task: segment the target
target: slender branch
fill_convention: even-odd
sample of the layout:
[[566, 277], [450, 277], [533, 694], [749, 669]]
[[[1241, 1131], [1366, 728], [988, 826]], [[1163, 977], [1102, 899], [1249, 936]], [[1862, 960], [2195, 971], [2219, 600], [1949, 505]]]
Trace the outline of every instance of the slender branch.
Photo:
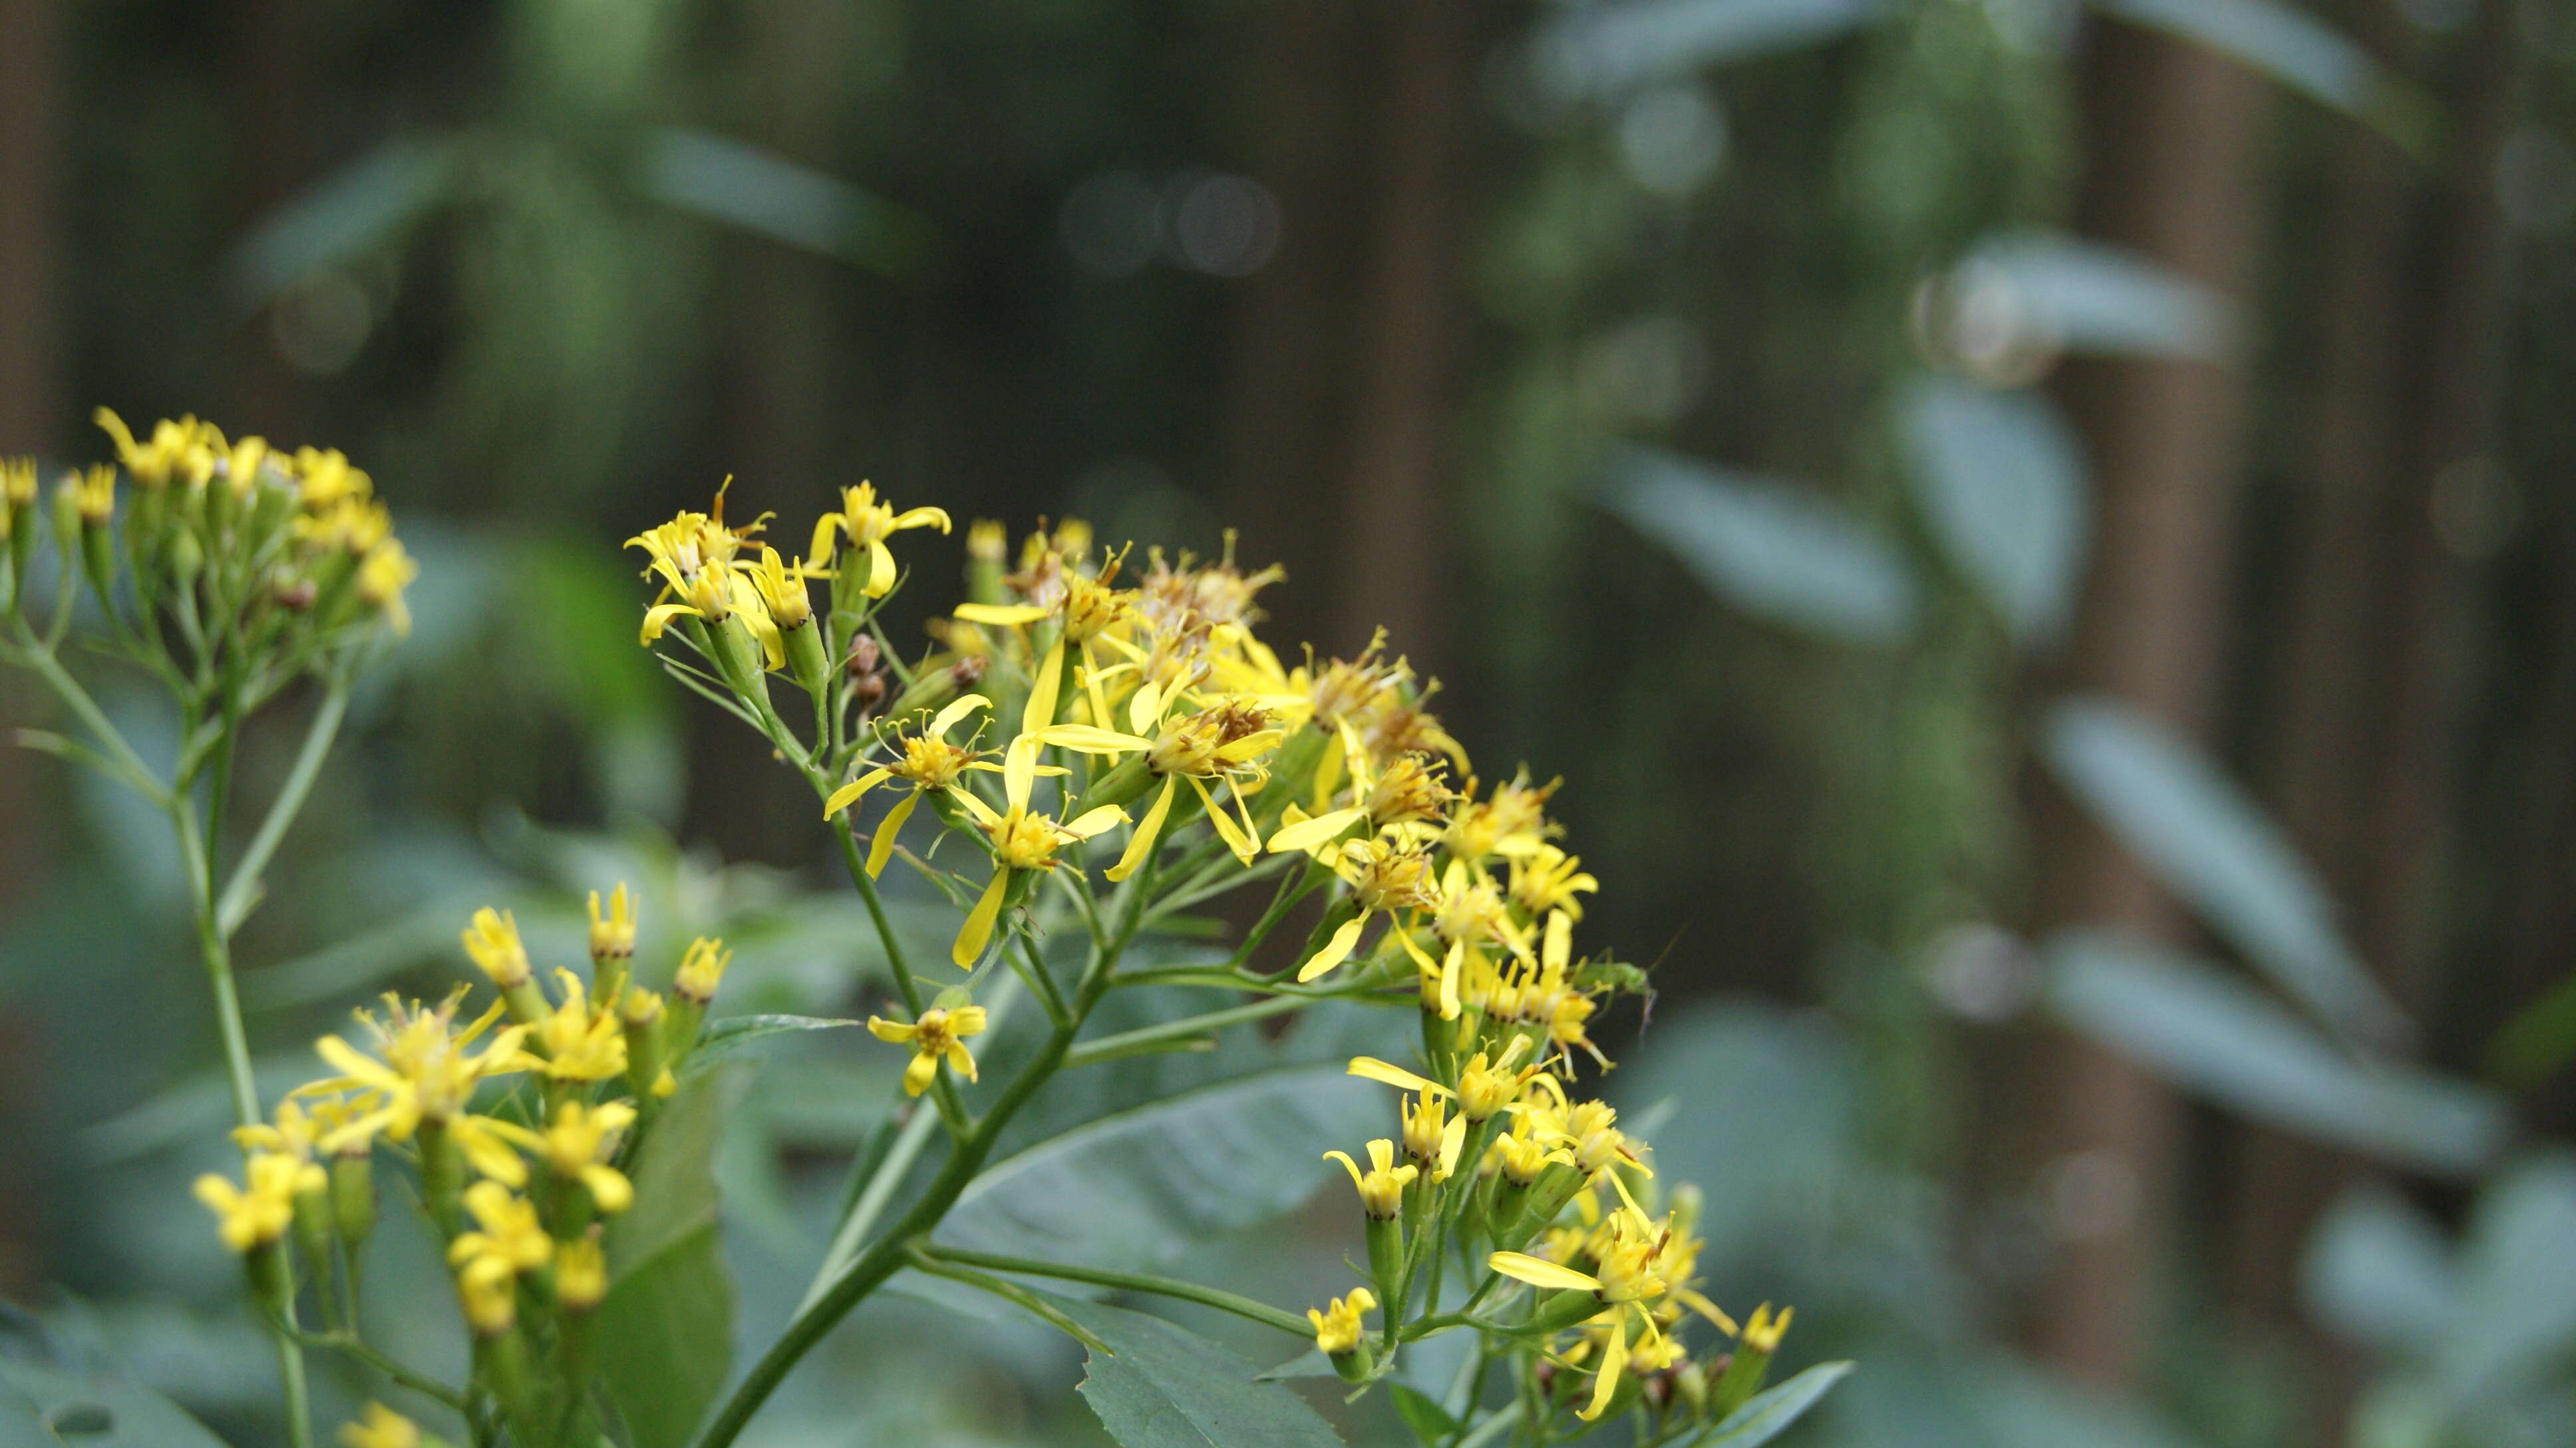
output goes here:
[[316, 1334], [288, 1329], [297, 1343], [303, 1346], [340, 1352], [381, 1373], [396, 1383], [437, 1401], [461, 1413], [467, 1409], [466, 1394], [406, 1366], [371, 1346], [349, 1331]]
[[1298, 1315], [1246, 1297], [1179, 1279], [942, 1247], [930, 1243], [916, 1250], [919, 1257], [999, 1271], [1085, 1283], [1199, 1303], [1302, 1337], [1312, 1336], [1312, 1324]]
[[1115, 1355], [1108, 1346], [1070, 1317], [1034, 1292], [1018, 1284], [942, 1262], [925, 1249], [916, 1248], [911, 1254], [912, 1266], [925, 1274], [959, 1282], [1008, 1301], [1064, 1332], [1088, 1348], [1103, 1354]]
[[1021, 974], [1035, 992], [1052, 1023], [1060, 1027], [1069, 1023], [1071, 1019], [1067, 1005], [1029, 937], [1023, 932], [1017, 938], [1018, 956], [1025, 966]]
[[309, 794], [334, 743], [345, 712], [349, 689], [345, 677], [335, 675], [329, 683], [289, 774], [239, 861], [214, 909], [218, 928], [227, 937], [237, 929], [255, 903], [259, 878]]
[[[157, 778], [85, 690], [62, 666], [50, 648], [39, 645], [30, 637], [24, 640], [25, 660], [104, 747], [111, 756], [141, 781], [153, 781]], [[156, 784], [151, 790], [141, 790], [157, 804], [166, 804], [169, 792]]]
[[1067, 1070], [1149, 1050], [1170, 1042], [1277, 1015], [1306, 1006], [1310, 1001], [1299, 996], [1283, 995], [1082, 1042], [1067, 1053], [1064, 1065]]

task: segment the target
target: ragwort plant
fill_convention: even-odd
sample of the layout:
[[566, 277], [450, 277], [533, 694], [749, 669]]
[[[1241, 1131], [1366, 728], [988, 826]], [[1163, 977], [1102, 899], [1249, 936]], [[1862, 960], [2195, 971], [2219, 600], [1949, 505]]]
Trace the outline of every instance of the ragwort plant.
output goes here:
[[[865, 1027], [905, 1055], [903, 1127], [862, 1156], [809, 1298], [700, 1429], [622, 1417], [598, 1320], [619, 1268], [604, 1228], [655, 1188], [635, 1164], [692, 1057], [724, 1030], [707, 1016], [729, 958], [720, 941], [696, 940], [658, 991], [634, 977], [635, 900], [591, 897], [590, 975], [537, 969], [507, 913], [478, 911], [461, 939], [480, 976], [433, 1003], [392, 996], [316, 1046], [328, 1070], [263, 1114], [249, 1079], [224, 947], [335, 729], [349, 678], [401, 619], [407, 565], [361, 475], [332, 453], [283, 457], [181, 421], [136, 446], [110, 418], [138, 503], [115, 531], [111, 473], [67, 479], [54, 522], [64, 581], [44, 628], [18, 610], [35, 516], [24, 468], [8, 470], [10, 658], [41, 673], [97, 738], [38, 742], [115, 775], [169, 807], [190, 862], [238, 1100], [244, 1173], [197, 1183], [279, 1343], [291, 1440], [309, 1442], [299, 1350], [327, 1348], [456, 1413], [473, 1445], [729, 1444], [829, 1328], [905, 1268], [1003, 1297], [1106, 1354], [1114, 1350], [1027, 1279], [1074, 1282], [1211, 1306], [1305, 1340], [1358, 1395], [1395, 1372], [1414, 1343], [1463, 1332], [1473, 1344], [1435, 1422], [1405, 1414], [1427, 1444], [1560, 1443], [1622, 1418], [1639, 1444], [1722, 1442], [1784, 1421], [1814, 1396], [1788, 1384], [1752, 1407], [1791, 1315], [1762, 1305], [1739, 1324], [1696, 1286], [1695, 1192], [1656, 1180], [1646, 1145], [1575, 1087], [1583, 1063], [1608, 1066], [1590, 1026], [1606, 996], [1643, 987], [1635, 968], [1575, 953], [1584, 895], [1596, 891], [1526, 774], [1481, 786], [1406, 662], [1376, 642], [1356, 658], [1287, 665], [1252, 632], [1272, 570], [1095, 549], [1079, 523], [1027, 537], [1012, 567], [999, 525], [971, 528], [966, 600], [936, 628], [938, 649], [906, 665], [876, 620], [901, 578], [895, 535], [951, 522], [851, 487], [793, 563], [716, 501], [632, 538], [658, 588], [641, 628], [674, 678], [755, 730], [807, 781], [879, 936], [900, 1004]], [[1406, 1010], [1420, 1027], [1409, 1063], [1358, 1056], [1347, 1070], [1397, 1093], [1391, 1135], [1325, 1154], [1354, 1184], [1366, 1250], [1359, 1278], [1302, 1315], [1181, 1279], [943, 1246], [937, 1232], [1016, 1114], [1060, 1073], [1144, 1052], [1198, 1048], [1217, 1030], [1333, 1001]], [[468, 1381], [441, 1383], [368, 1345], [358, 1327], [381, 1157], [397, 1162], [444, 1248], [471, 1348]], [[220, 796], [239, 718], [303, 673], [324, 681], [312, 742], [222, 892], [210, 885]], [[175, 778], [153, 777], [57, 661], [77, 572], [108, 619], [101, 646], [164, 677], [189, 722]], [[1268, 890], [1269, 899], [1223, 964], [1130, 962], [1138, 938], [1231, 890]], [[917, 969], [888, 919], [876, 882], [898, 856], [961, 912], [945, 965]], [[1120, 1033], [1085, 1032], [1110, 992], [1145, 985], [1209, 990], [1210, 1010]], [[338, 1435], [351, 1448], [438, 1444], [408, 1418], [376, 1402]], [[1045, 1016], [1045, 1033], [1014, 1060], [978, 1062], [978, 1042], [1025, 1001]], [[1310, 900], [1320, 914], [1275, 972], [1259, 967], [1264, 944]], [[1085, 945], [1077, 971], [1053, 966], [1038, 942], [1061, 933]], [[896, 797], [868, 829], [858, 808], [879, 790]]]

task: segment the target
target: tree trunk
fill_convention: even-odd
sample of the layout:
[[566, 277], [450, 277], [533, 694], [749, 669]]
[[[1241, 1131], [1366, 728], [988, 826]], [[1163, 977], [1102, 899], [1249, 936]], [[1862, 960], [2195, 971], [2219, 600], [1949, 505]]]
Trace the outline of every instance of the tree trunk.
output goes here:
[[[2088, 362], [2068, 369], [2062, 391], [2085, 436], [2097, 481], [2098, 529], [2066, 668], [2070, 687], [2120, 698], [2187, 733], [2204, 733], [2217, 703], [2242, 411], [2241, 379], [2208, 362]], [[2242, 295], [2257, 232], [2256, 130], [2264, 101], [2257, 79], [2202, 49], [2098, 20], [2088, 27], [2079, 81], [2087, 162], [2078, 220], [2086, 234], [2135, 251], [2234, 297]], [[2067, 1041], [2054, 1088], [2057, 1150], [2092, 1162], [2092, 1177], [2136, 1209], [2091, 1213], [2055, 1264], [2040, 1301], [2039, 1342], [2047, 1354], [2082, 1377], [2108, 1386], [2133, 1382], [2143, 1355], [2148, 1279], [2178, 1121], [2170, 1093], [2136, 1067], [2094, 1046]], [[2087, 924], [2173, 938], [2183, 926], [2175, 905], [2136, 862], [2062, 797], [2044, 806], [2036, 822], [2034, 904], [2043, 925]]]
[[1357, 649], [1380, 624], [1426, 673], [1442, 656], [1440, 601], [1447, 585], [1456, 375], [1464, 318], [1462, 243], [1469, 181], [1466, 146], [1474, 99], [1476, 9], [1468, 0], [1406, 0], [1390, 12], [1381, 108], [1375, 225], [1362, 310], [1361, 379], [1335, 595], [1339, 616], [1327, 641], [1337, 649]]

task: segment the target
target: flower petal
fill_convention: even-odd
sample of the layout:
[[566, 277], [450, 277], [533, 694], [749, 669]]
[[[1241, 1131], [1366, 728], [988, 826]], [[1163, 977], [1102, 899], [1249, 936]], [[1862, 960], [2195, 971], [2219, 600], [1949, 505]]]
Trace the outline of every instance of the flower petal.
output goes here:
[[1149, 857], [1167, 816], [1177, 789], [1177, 777], [1167, 777], [1154, 803], [1134, 832], [1128, 845], [1118, 862], [1105, 872], [1107, 879], [1114, 883], [1125, 879]]
[[971, 967], [983, 954], [992, 932], [1011, 871], [997, 863], [990, 883], [967, 918], [952, 947], [952, 962], [961, 968]]
[[1568, 1267], [1523, 1253], [1506, 1251], [1491, 1253], [1487, 1264], [1492, 1271], [1521, 1282], [1547, 1289], [1597, 1291], [1601, 1288], [1598, 1280]]

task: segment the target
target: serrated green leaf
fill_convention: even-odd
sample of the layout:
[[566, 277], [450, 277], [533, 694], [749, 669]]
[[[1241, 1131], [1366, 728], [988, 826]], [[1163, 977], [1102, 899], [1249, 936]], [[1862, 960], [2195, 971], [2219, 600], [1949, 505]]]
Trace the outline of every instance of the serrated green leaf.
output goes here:
[[1439, 1404], [1417, 1390], [1399, 1383], [1391, 1385], [1391, 1396], [1399, 1415], [1421, 1443], [1430, 1448], [1457, 1430], [1458, 1424]]
[[1044, 1141], [992, 1167], [967, 1187], [937, 1233], [942, 1245], [1122, 1270], [1157, 1269], [1196, 1242], [1256, 1225], [1298, 1206], [1332, 1177], [1320, 1153], [1333, 1148], [1353, 1149], [1368, 1133], [1383, 1134], [1393, 1108], [1385, 1089], [1347, 1076], [1339, 1061], [1260, 1072], [1108, 1116]]
[[1848, 1361], [1819, 1364], [1756, 1395], [1693, 1442], [1693, 1448], [1757, 1448], [1787, 1429], [1856, 1366]]
[[1255, 1365], [1228, 1350], [1160, 1319], [1104, 1305], [1065, 1300], [1061, 1310], [1111, 1347], [1114, 1357], [1090, 1353], [1079, 1392], [1121, 1448], [1338, 1448], [1342, 1441], [1319, 1415], [1293, 1392], [1274, 1382], [1257, 1381]]
[[721, 1123], [738, 1091], [731, 1075], [718, 1073], [691, 1079], [664, 1106], [633, 1163], [635, 1205], [612, 1222], [604, 1238], [612, 1287], [597, 1316], [602, 1376], [637, 1448], [683, 1448], [729, 1373], [733, 1293], [718, 1252], [717, 1197], [712, 1162]]

